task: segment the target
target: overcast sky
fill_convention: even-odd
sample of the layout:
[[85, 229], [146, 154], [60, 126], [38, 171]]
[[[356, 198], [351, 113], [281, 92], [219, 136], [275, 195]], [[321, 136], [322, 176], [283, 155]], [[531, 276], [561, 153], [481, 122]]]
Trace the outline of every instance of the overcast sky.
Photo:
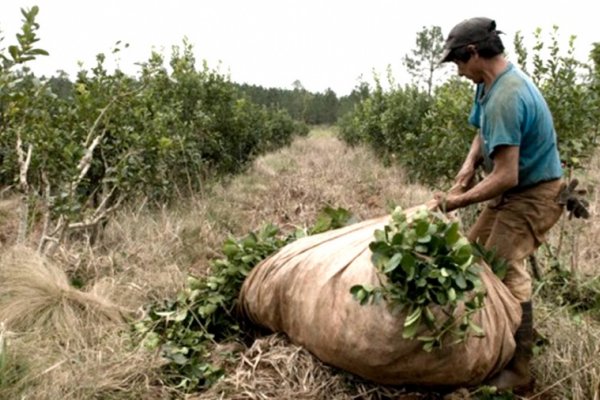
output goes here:
[[402, 82], [407, 79], [402, 66], [402, 57], [415, 47], [416, 33], [426, 26], [439, 25], [445, 36], [456, 23], [473, 16], [485, 16], [495, 19], [499, 29], [505, 32], [504, 43], [510, 49], [515, 32], [520, 31], [533, 43], [533, 31], [538, 27], [548, 34], [555, 23], [565, 43], [570, 35], [577, 35], [577, 56], [582, 61], [586, 61], [593, 42], [600, 41], [596, 12], [590, 9], [591, 2], [580, 0], [536, 2], [506, 0], [502, 1], [360, 0], [54, 0], [0, 0], [0, 29], [4, 38], [0, 48], [13, 44], [21, 22], [20, 8], [38, 5], [40, 9], [38, 20], [41, 26], [39, 46], [51, 54], [30, 65], [37, 74], [53, 75], [58, 69], [73, 74], [79, 69], [78, 60], [87, 69], [93, 67], [96, 53], [109, 54], [119, 40], [131, 46], [119, 53], [119, 59], [108, 58], [129, 74], [136, 74], [138, 70], [134, 63], [147, 61], [153, 48], [168, 57], [172, 46], [181, 44], [185, 36], [192, 43], [197, 60], [206, 60], [210, 66], [230, 75], [232, 80], [272, 87], [291, 88], [294, 81], [299, 80], [307, 90], [322, 92], [329, 87], [339, 95], [347, 95], [362, 77], [370, 82], [373, 70], [383, 74], [389, 64], [397, 80]]

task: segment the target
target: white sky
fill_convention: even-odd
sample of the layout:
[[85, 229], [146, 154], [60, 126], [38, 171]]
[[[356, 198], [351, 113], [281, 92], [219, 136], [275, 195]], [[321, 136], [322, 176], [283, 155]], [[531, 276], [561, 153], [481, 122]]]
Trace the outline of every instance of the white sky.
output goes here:
[[[600, 41], [600, 32], [597, 28], [597, 14], [590, 9], [591, 2], [580, 0], [535, 2], [523, 0], [485, 1], [450, 0], [444, 1], [422, 0], [403, 1], [395, 0], [90, 0], [0, 0], [0, 29], [4, 38], [0, 48], [16, 43], [15, 34], [21, 26], [20, 8], [38, 5], [41, 9], [37, 20], [41, 24], [39, 46], [51, 54], [30, 64], [37, 74], [53, 75], [58, 69], [73, 74], [79, 70], [78, 61], [87, 69], [93, 67], [96, 53], [105, 52], [112, 65], [117, 61], [120, 68], [130, 74], [136, 74], [139, 68], [134, 63], [147, 61], [153, 48], [169, 58], [172, 45], [180, 45], [186, 36], [194, 46], [194, 53], [198, 61], [206, 60], [210, 66], [230, 75], [232, 80], [271, 87], [292, 88], [292, 81], [299, 80], [307, 90], [322, 92], [329, 87], [339, 95], [348, 95], [361, 76], [370, 82], [374, 70], [384, 75], [386, 66], [390, 64], [398, 82], [406, 81], [401, 60], [415, 45], [416, 33], [426, 26], [439, 25], [445, 36], [456, 23], [473, 16], [486, 16], [496, 20], [499, 29], [506, 33], [503, 40], [510, 53], [514, 33], [520, 30], [532, 44], [534, 28], [539, 27], [548, 34], [555, 23], [565, 44], [570, 35], [576, 35], [577, 58], [586, 62], [592, 42]], [[109, 54], [118, 40], [131, 45], [115, 58]]]

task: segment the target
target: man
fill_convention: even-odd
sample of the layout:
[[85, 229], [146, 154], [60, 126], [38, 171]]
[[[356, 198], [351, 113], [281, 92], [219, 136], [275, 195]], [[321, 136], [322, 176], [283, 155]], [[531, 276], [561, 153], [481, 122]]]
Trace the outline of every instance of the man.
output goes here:
[[[494, 21], [487, 18], [474, 18], [461, 22], [452, 29], [445, 43], [442, 62], [454, 62], [460, 75], [476, 83], [475, 97], [469, 120], [479, 131], [462, 166], [457, 175], [455, 188], [446, 194], [435, 194], [441, 210], [447, 211], [490, 200], [469, 233], [469, 240], [483, 244], [508, 262], [508, 270], [504, 282], [516, 298], [521, 302], [523, 313], [521, 324], [515, 336], [517, 346], [513, 360], [488, 383], [501, 389], [528, 389], [534, 384], [529, 369], [533, 339], [531, 295], [531, 280], [524, 262], [544, 240], [545, 233], [558, 221], [563, 208], [556, 200], [561, 190], [562, 170], [551, 113], [539, 90], [527, 76], [505, 58], [503, 45]], [[487, 175], [478, 183], [473, 185], [476, 169], [481, 165]]]

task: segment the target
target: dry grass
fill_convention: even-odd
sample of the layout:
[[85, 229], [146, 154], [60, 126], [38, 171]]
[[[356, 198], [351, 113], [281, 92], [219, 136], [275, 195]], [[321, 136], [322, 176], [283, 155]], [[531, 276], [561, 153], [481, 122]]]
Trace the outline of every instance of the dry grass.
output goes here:
[[534, 359], [534, 369], [538, 382], [535, 395], [531, 396], [532, 399], [585, 399], [596, 400], [600, 398], [600, 335], [600, 325], [599, 321], [583, 316], [575, 316], [565, 307], [557, 307], [543, 302], [535, 305], [536, 314], [536, 328], [549, 339], [550, 343], [540, 356]]
[[4, 248], [13, 245], [17, 236], [18, 226], [17, 210], [18, 210], [18, 197], [12, 197], [5, 199], [0, 196], [0, 252]]
[[[129, 327], [117, 310], [137, 310], [152, 301], [172, 297], [183, 284], [186, 273], [202, 274], [207, 270], [209, 260], [220, 254], [220, 244], [229, 235], [242, 235], [268, 222], [284, 226], [311, 224], [320, 210], [327, 204], [350, 209], [359, 220], [382, 215], [395, 203], [406, 207], [429, 200], [431, 192], [419, 186], [406, 184], [401, 168], [384, 168], [378, 158], [362, 147], [349, 148], [334, 138], [329, 130], [322, 129], [294, 142], [291, 146], [258, 159], [247, 172], [228, 181], [215, 184], [196, 198], [183, 200], [173, 208], [149, 207], [144, 203], [119, 211], [106, 227], [100, 240], [92, 247], [81, 241], [73, 241], [62, 247], [52, 260], [40, 258], [28, 250], [17, 249], [12, 269], [0, 264], [0, 272], [11, 278], [0, 283], [0, 322], [6, 321], [5, 329], [0, 331], [6, 342], [5, 363], [12, 367], [10, 375], [0, 375], [0, 398], [55, 399], [162, 399], [183, 397], [164, 388], [160, 382], [160, 359], [133, 344], [125, 333]], [[258, 340], [235, 359], [227, 377], [209, 390], [189, 399], [438, 399], [441, 394], [422, 392], [407, 393], [405, 389], [374, 385], [322, 364], [306, 351], [287, 342], [285, 338], [275, 335]], [[564, 308], [557, 309], [537, 299], [536, 320], [539, 330], [550, 339], [550, 344], [534, 363], [539, 399], [599, 400], [600, 367], [595, 360], [600, 332], [599, 323], [588, 315], [575, 318]], [[600, 193], [595, 189], [590, 195], [594, 220], [567, 222], [567, 234], [564, 239], [564, 261], [583, 276], [596, 276], [600, 257], [599, 230]], [[14, 218], [10, 219], [10, 199], [0, 203], [0, 251], [6, 259], [13, 235]], [[600, 181], [600, 160], [595, 158], [591, 174], [583, 179], [596, 186]], [[29, 272], [19, 272], [17, 265], [25, 265]], [[551, 239], [554, 244], [558, 238], [555, 230]], [[75, 281], [82, 290], [71, 287]], [[568, 256], [574, 249], [576, 258]]]
[[88, 291], [79, 291], [71, 286], [64, 271], [53, 262], [24, 247], [13, 247], [3, 252], [0, 262], [0, 317], [4, 337], [5, 369], [12, 373], [0, 378], [0, 398], [67, 399], [87, 399], [104, 394], [110, 394], [109, 398], [119, 398], [119, 392], [126, 392], [121, 398], [128, 398], [134, 392], [147, 393], [154, 390], [147, 381], [157, 379], [156, 372], [161, 362], [153, 355], [134, 346], [129, 339], [129, 326], [125, 318], [128, 311], [108, 299], [113, 288], [108, 281], [99, 281]]
[[409, 392], [403, 388], [387, 387], [370, 383], [345, 372], [323, 364], [302, 347], [291, 344], [284, 335], [273, 335], [257, 340], [241, 357], [234, 369], [222, 380], [200, 395], [189, 396], [187, 400], [242, 399], [256, 400], [275, 399], [292, 399], [305, 400], [324, 399], [339, 400], [362, 399], [366, 400], [385, 399], [425, 399], [442, 398], [442, 395], [432, 395], [427, 393]]
[[406, 185], [402, 170], [396, 167], [384, 168], [373, 154], [362, 147], [352, 148], [343, 145], [330, 134], [317, 131], [307, 138], [297, 140], [289, 147], [262, 157], [256, 161], [248, 173], [237, 177], [225, 185], [216, 188], [214, 192], [216, 199], [222, 199], [213, 206], [222, 206], [227, 211], [217, 210], [216, 215], [229, 214], [228, 218], [219, 218], [219, 222], [224, 224], [234, 232], [241, 232], [268, 221], [280, 223], [310, 224], [321, 209], [328, 204], [349, 209], [360, 219], [377, 216], [387, 212], [393, 203], [407, 207], [429, 199], [431, 195], [427, 190], [415, 185]]
[[[72, 288], [64, 271], [58, 266], [25, 247], [16, 246], [4, 252], [0, 260], [0, 319], [9, 330], [53, 332], [62, 340], [72, 339], [72, 331], [83, 334], [87, 331], [86, 327], [91, 324], [118, 324], [123, 322], [120, 307], [105, 299], [102, 285], [97, 285], [88, 292], [83, 292]], [[82, 342], [88, 342], [84, 336], [77, 338]], [[62, 333], [67, 333], [67, 337], [61, 337]]]

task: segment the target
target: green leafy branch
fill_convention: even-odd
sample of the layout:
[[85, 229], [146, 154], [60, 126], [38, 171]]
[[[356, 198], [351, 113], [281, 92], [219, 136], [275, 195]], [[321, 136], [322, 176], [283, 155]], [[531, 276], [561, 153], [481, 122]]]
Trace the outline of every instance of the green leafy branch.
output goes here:
[[[398, 207], [393, 213], [390, 223], [381, 230], [375, 231], [375, 239], [370, 245], [373, 263], [379, 273], [381, 286], [355, 285], [349, 291], [362, 305], [385, 299], [394, 312], [406, 312], [403, 331], [403, 339], [415, 339], [424, 342], [423, 349], [429, 351], [442, 346], [445, 337], [450, 333], [455, 339], [451, 344], [463, 342], [471, 332], [479, 336], [484, 334], [483, 330], [473, 322], [472, 315], [482, 308], [485, 295], [479, 275], [480, 269], [476, 263], [477, 258], [468, 240], [460, 234], [458, 222], [448, 222], [441, 214], [423, 209], [419, 210], [411, 219]], [[429, 334], [417, 336], [423, 324], [427, 329]], [[462, 312], [458, 312], [461, 302], [464, 306]]]
[[40, 40], [37, 36], [37, 31], [39, 28], [39, 24], [34, 20], [39, 12], [39, 7], [34, 6], [30, 9], [21, 9], [21, 12], [24, 18], [21, 33], [16, 34], [18, 45], [12, 45], [8, 47], [10, 58], [5, 55], [0, 53], [0, 57], [3, 62], [3, 67], [7, 69], [16, 64], [21, 64], [35, 59], [37, 56], [42, 55], [47, 56], [48, 52], [42, 49], [36, 48], [33, 45]]

